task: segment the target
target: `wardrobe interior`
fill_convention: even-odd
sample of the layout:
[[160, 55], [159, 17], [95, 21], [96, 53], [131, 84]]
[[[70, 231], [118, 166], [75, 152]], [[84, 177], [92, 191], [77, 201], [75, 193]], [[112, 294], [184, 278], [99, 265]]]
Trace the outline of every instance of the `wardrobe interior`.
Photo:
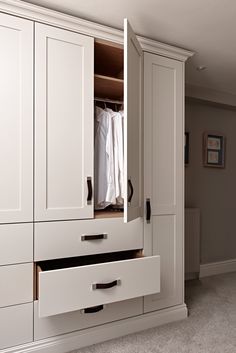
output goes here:
[[124, 80], [124, 62], [123, 64], [124, 53], [123, 46], [115, 43], [101, 40], [96, 40], [94, 50], [94, 167], [94, 200], [95, 218], [116, 217], [123, 217], [123, 180], [124, 176], [123, 172], [124, 154], [124, 121], [123, 114]]

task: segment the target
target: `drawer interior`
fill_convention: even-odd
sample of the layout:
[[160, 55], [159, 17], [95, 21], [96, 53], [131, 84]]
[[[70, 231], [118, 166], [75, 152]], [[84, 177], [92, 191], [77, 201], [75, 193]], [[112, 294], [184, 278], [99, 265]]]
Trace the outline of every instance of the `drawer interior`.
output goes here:
[[119, 261], [138, 258], [143, 257], [143, 250], [138, 249], [138, 250], [125, 251], [119, 252], [100, 254], [85, 256], [75, 257], [71, 258], [57, 259], [37, 262], [35, 265], [35, 291], [34, 300], [39, 300], [39, 273], [47, 271], [51, 271], [56, 270], [76, 267], [85, 266], [103, 263]]

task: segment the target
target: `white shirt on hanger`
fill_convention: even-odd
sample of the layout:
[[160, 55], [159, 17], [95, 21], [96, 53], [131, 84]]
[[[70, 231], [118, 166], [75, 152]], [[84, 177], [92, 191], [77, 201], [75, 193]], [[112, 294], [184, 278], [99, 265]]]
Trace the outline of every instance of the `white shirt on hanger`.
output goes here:
[[124, 191], [124, 184], [123, 179], [124, 173], [123, 169], [124, 163], [124, 159], [123, 136], [123, 121], [122, 114], [119, 112], [115, 112], [110, 109], [106, 109], [106, 111], [110, 112], [112, 118], [113, 128], [113, 135], [114, 163], [114, 170], [115, 188], [115, 192], [116, 200], [117, 204], [122, 205], [123, 205]]
[[114, 169], [113, 142], [113, 135], [112, 120], [110, 112], [103, 110], [102, 108], [96, 107], [96, 113], [95, 140], [95, 209], [102, 209], [111, 204], [116, 204], [115, 190]]

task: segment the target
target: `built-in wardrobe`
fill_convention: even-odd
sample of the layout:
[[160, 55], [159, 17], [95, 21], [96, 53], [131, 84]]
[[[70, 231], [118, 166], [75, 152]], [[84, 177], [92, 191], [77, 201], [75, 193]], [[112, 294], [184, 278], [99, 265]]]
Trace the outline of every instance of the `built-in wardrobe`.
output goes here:
[[[36, 352], [44, 353], [65, 352], [90, 344], [186, 317], [183, 286], [184, 277], [183, 258], [183, 197], [184, 61], [193, 53], [136, 36], [126, 19], [123, 32], [18, 1], [0, 2], [0, 78], [0, 152], [1, 169], [0, 187], [0, 352]], [[101, 182], [96, 182], [96, 167], [102, 171], [96, 151], [96, 113], [99, 109], [122, 117], [122, 163], [119, 176], [122, 189], [118, 205], [114, 202], [107, 202], [100, 208], [95, 205], [94, 198]], [[107, 171], [101, 180], [108, 184]], [[114, 146], [110, 143], [110, 150], [112, 154]]]

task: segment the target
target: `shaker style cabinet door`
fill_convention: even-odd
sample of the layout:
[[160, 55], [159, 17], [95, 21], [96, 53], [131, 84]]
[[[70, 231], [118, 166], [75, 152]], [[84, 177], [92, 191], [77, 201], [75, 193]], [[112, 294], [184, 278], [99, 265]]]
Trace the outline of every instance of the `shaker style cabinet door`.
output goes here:
[[143, 91], [142, 87], [143, 67], [143, 52], [137, 39], [127, 19], [125, 19], [124, 22], [124, 184], [125, 188], [124, 207], [124, 221], [128, 222], [142, 216], [142, 209], [143, 199], [142, 195], [143, 191], [142, 184], [143, 180], [142, 179], [142, 133], [143, 129], [142, 120], [142, 109]]
[[144, 306], [146, 312], [183, 303], [183, 183], [183, 173], [184, 169], [183, 152], [183, 140], [184, 124], [183, 113], [184, 91], [183, 87], [184, 71], [184, 63], [145, 52], [144, 57], [144, 112], [145, 116], [144, 137], [144, 195], [146, 203], [146, 216], [144, 228], [145, 247], [147, 255], [160, 255], [161, 280], [160, 293], [156, 295], [145, 297]]
[[35, 221], [58, 220], [92, 218], [93, 214], [93, 115], [93, 83], [94, 61], [94, 39], [86, 36], [45, 25], [36, 23], [35, 28], [35, 158]]
[[33, 22], [1, 13], [0, 18], [0, 96], [0, 162], [1, 166], [0, 181], [0, 223], [29, 222], [33, 220]]

